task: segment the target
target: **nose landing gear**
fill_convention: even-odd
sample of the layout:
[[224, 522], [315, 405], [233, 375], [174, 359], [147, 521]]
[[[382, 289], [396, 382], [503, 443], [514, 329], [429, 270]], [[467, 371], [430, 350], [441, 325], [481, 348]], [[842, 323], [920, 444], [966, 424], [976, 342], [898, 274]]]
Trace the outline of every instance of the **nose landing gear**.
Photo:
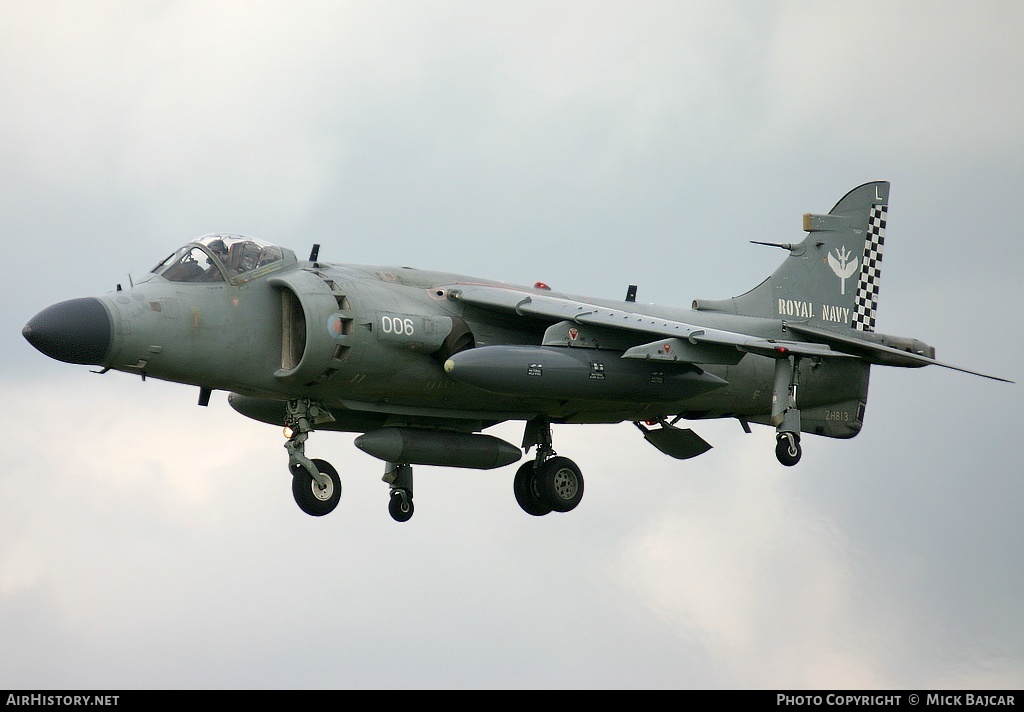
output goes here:
[[312, 461], [321, 479], [314, 479], [305, 467], [297, 466], [290, 468], [293, 474], [292, 487], [293, 496], [297, 504], [302, 511], [311, 516], [322, 516], [330, 513], [335, 509], [340, 499], [342, 488], [337, 471], [326, 461], [318, 459]]
[[315, 423], [329, 422], [333, 417], [327, 409], [306, 399], [287, 402], [286, 410], [286, 432], [289, 438], [285, 445], [289, 455], [289, 470], [292, 476], [292, 490], [294, 499], [301, 510], [311, 516], [324, 516], [335, 509], [340, 499], [342, 488], [338, 473], [330, 463], [320, 459], [311, 460], [305, 456], [305, 443]]

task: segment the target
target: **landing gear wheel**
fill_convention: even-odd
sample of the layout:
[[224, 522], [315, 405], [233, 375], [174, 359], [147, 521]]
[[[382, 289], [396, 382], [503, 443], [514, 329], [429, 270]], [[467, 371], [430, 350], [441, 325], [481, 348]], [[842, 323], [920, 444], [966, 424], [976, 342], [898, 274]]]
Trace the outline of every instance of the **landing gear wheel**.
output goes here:
[[411, 518], [414, 512], [414, 508], [411, 495], [404, 489], [398, 488], [391, 491], [389, 506], [389, 512], [392, 518], [398, 522], [406, 522]]
[[572, 460], [564, 457], [553, 457], [539, 465], [536, 472], [536, 490], [542, 502], [556, 512], [567, 512], [575, 508], [582, 499], [584, 486], [583, 478], [579, 468]]
[[781, 464], [788, 467], [796, 465], [802, 457], [802, 450], [799, 441], [799, 435], [794, 433], [784, 433], [778, 434], [777, 439], [776, 454], [777, 458]]
[[337, 471], [326, 461], [318, 459], [311, 460], [319, 472], [327, 477], [329, 481], [325, 487], [321, 487], [304, 467], [296, 466], [292, 468], [293, 479], [292, 484], [293, 497], [301, 510], [311, 516], [323, 516], [333, 511], [339, 502], [342, 488]]
[[514, 492], [517, 502], [524, 511], [533, 516], [542, 516], [552, 512], [552, 507], [542, 501], [536, 487], [536, 474], [534, 462], [529, 460], [519, 468], [514, 479]]

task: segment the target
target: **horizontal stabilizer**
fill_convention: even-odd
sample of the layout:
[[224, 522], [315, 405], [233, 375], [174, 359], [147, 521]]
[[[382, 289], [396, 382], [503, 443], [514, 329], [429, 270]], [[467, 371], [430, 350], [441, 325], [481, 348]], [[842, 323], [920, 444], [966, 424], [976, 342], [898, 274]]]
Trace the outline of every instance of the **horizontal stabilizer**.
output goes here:
[[666, 423], [662, 423], [660, 428], [655, 429], [646, 427], [640, 423], [635, 423], [643, 434], [646, 440], [663, 453], [677, 459], [690, 459], [706, 452], [713, 447], [692, 430], [677, 428]]
[[[811, 339], [827, 342], [834, 349], [861, 356], [874, 363], [902, 367], [920, 367], [933, 365], [970, 374], [997, 381], [1009, 383], [1013, 381], [967, 369], [938, 361], [931, 355], [904, 350], [855, 336], [800, 324], [788, 323], [787, 328]], [[935, 349], [929, 349], [933, 355]]]

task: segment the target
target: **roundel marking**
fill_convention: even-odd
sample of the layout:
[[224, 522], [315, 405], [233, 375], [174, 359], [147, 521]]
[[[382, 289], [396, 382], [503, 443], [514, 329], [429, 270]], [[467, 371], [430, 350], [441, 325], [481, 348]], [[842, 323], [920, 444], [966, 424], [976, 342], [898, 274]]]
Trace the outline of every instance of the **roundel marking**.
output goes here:
[[337, 315], [331, 315], [328, 319], [328, 333], [334, 337], [341, 336], [343, 333], [343, 321], [341, 317]]

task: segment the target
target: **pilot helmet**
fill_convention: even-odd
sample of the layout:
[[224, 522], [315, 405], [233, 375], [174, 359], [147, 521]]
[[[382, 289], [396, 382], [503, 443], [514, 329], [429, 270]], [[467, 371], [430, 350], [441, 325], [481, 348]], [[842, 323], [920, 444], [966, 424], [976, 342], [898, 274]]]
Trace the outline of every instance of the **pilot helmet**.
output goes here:
[[228, 248], [222, 239], [218, 238], [209, 243], [208, 247], [213, 254], [223, 261], [225, 260], [228, 254]]

